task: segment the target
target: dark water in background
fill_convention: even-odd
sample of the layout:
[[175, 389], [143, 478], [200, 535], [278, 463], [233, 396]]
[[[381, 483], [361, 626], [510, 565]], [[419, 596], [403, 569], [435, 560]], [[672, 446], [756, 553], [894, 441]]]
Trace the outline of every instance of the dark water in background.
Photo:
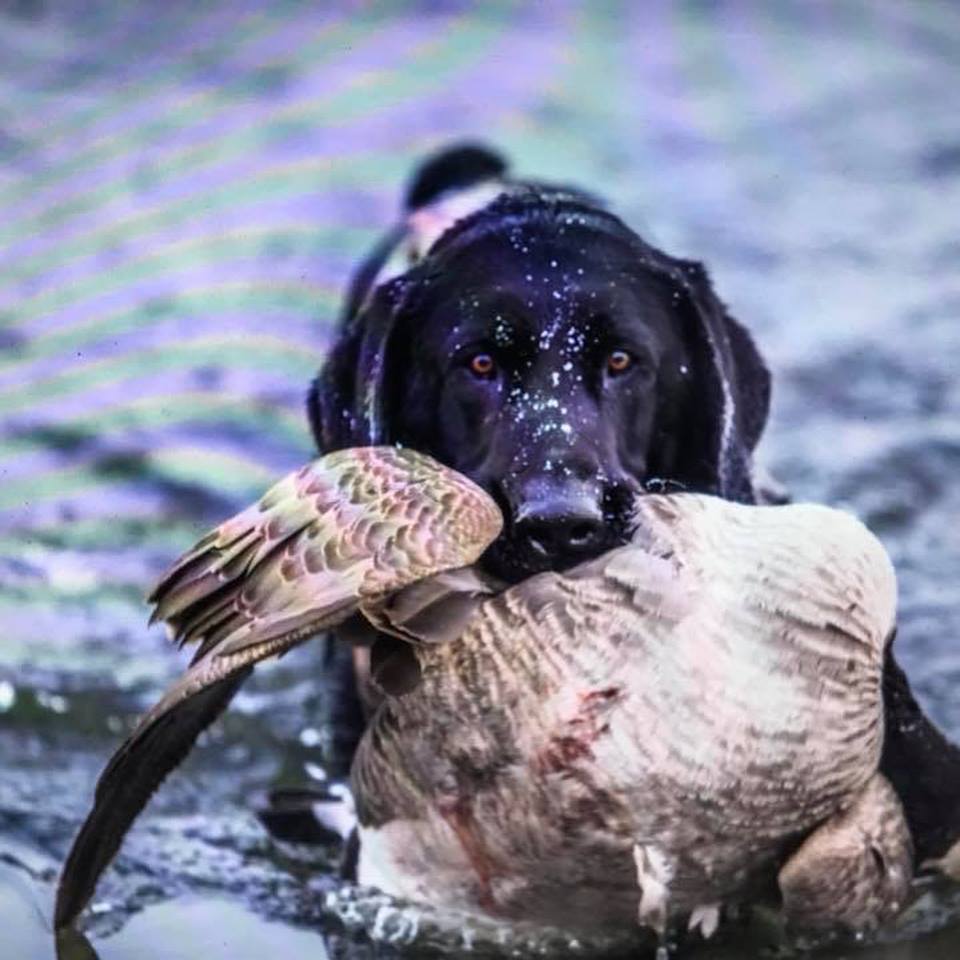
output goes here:
[[[674, 253], [705, 259], [732, 310], [753, 329], [776, 374], [775, 413], [764, 447], [766, 461], [797, 496], [853, 507], [882, 538], [896, 560], [902, 589], [899, 652], [932, 716], [960, 736], [960, 606], [954, 593], [960, 570], [960, 384], [960, 111], [960, 8], [950, 3], [547, 3], [539, 5], [392, 2], [388, 4], [244, 3], [48, 3], [6, 0], [0, 19], [0, 956], [33, 960], [53, 956], [47, 923], [52, 879], [112, 745], [183, 661], [144, 620], [143, 592], [177, 552], [311, 454], [301, 398], [323, 354], [348, 269], [394, 215], [398, 188], [415, 157], [452, 135], [486, 136], [513, 154], [519, 171], [598, 188], [649, 238]], [[249, 812], [251, 795], [274, 782], [302, 782], [320, 758], [318, 652], [307, 648], [255, 677], [224, 722], [159, 794], [101, 887], [90, 929], [102, 960], [319, 956], [327, 949], [314, 929], [351, 930], [364, 918], [381, 939], [456, 942], [463, 933], [350, 891], [270, 845]], [[947, 931], [916, 942], [829, 955], [932, 959], [958, 956], [960, 933]], [[363, 957], [370, 951], [342, 933], [327, 942], [330, 954]], [[64, 956], [90, 958], [77, 943]], [[742, 944], [724, 957], [756, 952]]]

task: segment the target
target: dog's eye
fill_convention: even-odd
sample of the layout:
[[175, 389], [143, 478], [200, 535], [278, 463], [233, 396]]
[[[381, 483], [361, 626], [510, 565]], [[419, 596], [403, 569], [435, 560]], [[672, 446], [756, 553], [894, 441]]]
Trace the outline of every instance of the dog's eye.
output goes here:
[[481, 352], [473, 355], [469, 358], [468, 367], [472, 374], [477, 377], [483, 379], [491, 379], [495, 373], [496, 368], [494, 359], [490, 354]]
[[633, 356], [625, 350], [617, 349], [612, 351], [607, 355], [606, 362], [607, 373], [611, 376], [617, 376], [622, 374], [631, 368], [634, 362]]

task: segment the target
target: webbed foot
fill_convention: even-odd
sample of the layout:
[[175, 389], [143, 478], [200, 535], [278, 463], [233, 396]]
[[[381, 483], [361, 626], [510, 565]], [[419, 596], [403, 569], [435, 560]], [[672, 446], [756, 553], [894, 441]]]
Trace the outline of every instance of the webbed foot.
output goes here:
[[719, 925], [721, 906], [719, 902], [699, 905], [692, 911], [688, 921], [688, 931], [698, 930], [704, 940], [709, 939], [716, 931]]

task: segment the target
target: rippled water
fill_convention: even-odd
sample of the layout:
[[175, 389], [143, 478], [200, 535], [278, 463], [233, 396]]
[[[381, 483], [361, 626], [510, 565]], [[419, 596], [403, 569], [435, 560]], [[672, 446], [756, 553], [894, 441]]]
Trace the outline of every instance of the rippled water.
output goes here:
[[[301, 398], [324, 352], [347, 270], [393, 216], [399, 186], [417, 155], [453, 135], [484, 135], [514, 155], [520, 171], [600, 189], [648, 237], [672, 252], [705, 259], [734, 312], [752, 327], [776, 374], [776, 396], [765, 459], [796, 496], [850, 506], [868, 521], [894, 555], [902, 587], [899, 651], [930, 714], [960, 736], [960, 606], [954, 593], [960, 570], [960, 384], [960, 238], [960, 123], [950, 101], [960, 70], [960, 12], [952, 4], [867, 2], [483, 4], [397, 2], [376, 8], [302, 2], [185, 4], [22, 1], [0, 5], [0, 788], [0, 955], [35, 960], [55, 954], [48, 923], [53, 878], [104, 761], [124, 730], [182, 664], [157, 629], [146, 629], [142, 593], [176, 553], [311, 454]], [[164, 786], [102, 884], [88, 924], [89, 942], [62, 943], [62, 958], [257, 958], [271, 948], [293, 957], [388, 955], [412, 937], [420, 954], [462, 943], [463, 924], [340, 887], [322, 851], [310, 863], [270, 844], [251, 812], [256, 792], [276, 783], [303, 783], [322, 758], [320, 653], [307, 648], [259, 674], [183, 769]], [[954, 907], [927, 894], [896, 944], [856, 948], [868, 958], [946, 958], [960, 951], [960, 932], [941, 928]], [[755, 932], [707, 951], [710, 956], [754, 956], [769, 942]], [[560, 942], [519, 930], [508, 943], [527, 954], [560, 950]], [[508, 935], [494, 926], [465, 933], [479, 949]]]

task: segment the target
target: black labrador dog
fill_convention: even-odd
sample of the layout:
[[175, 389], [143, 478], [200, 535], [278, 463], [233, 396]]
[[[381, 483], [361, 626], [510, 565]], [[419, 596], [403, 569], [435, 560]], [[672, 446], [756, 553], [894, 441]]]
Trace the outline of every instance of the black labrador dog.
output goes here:
[[[717, 297], [702, 264], [669, 256], [647, 243], [593, 197], [577, 189], [510, 178], [502, 158], [482, 146], [464, 145], [445, 150], [420, 166], [407, 193], [404, 217], [363, 263], [349, 291], [338, 338], [308, 397], [309, 418], [321, 452], [367, 444], [402, 444], [428, 453], [475, 480], [497, 500], [506, 518], [504, 532], [482, 560], [492, 573], [511, 583], [545, 569], [562, 569], [622, 543], [628, 531], [627, 505], [638, 490], [671, 488], [705, 492], [748, 503], [770, 499], [754, 473], [752, 455], [768, 416], [771, 377], [750, 335]], [[944, 855], [960, 834], [960, 753], [923, 715], [896, 660], [888, 653], [886, 676], [887, 729], [882, 768], [902, 797], [914, 836], [918, 863]], [[341, 682], [335, 735], [347, 760], [364, 724], [349, 660], [340, 658]]]

